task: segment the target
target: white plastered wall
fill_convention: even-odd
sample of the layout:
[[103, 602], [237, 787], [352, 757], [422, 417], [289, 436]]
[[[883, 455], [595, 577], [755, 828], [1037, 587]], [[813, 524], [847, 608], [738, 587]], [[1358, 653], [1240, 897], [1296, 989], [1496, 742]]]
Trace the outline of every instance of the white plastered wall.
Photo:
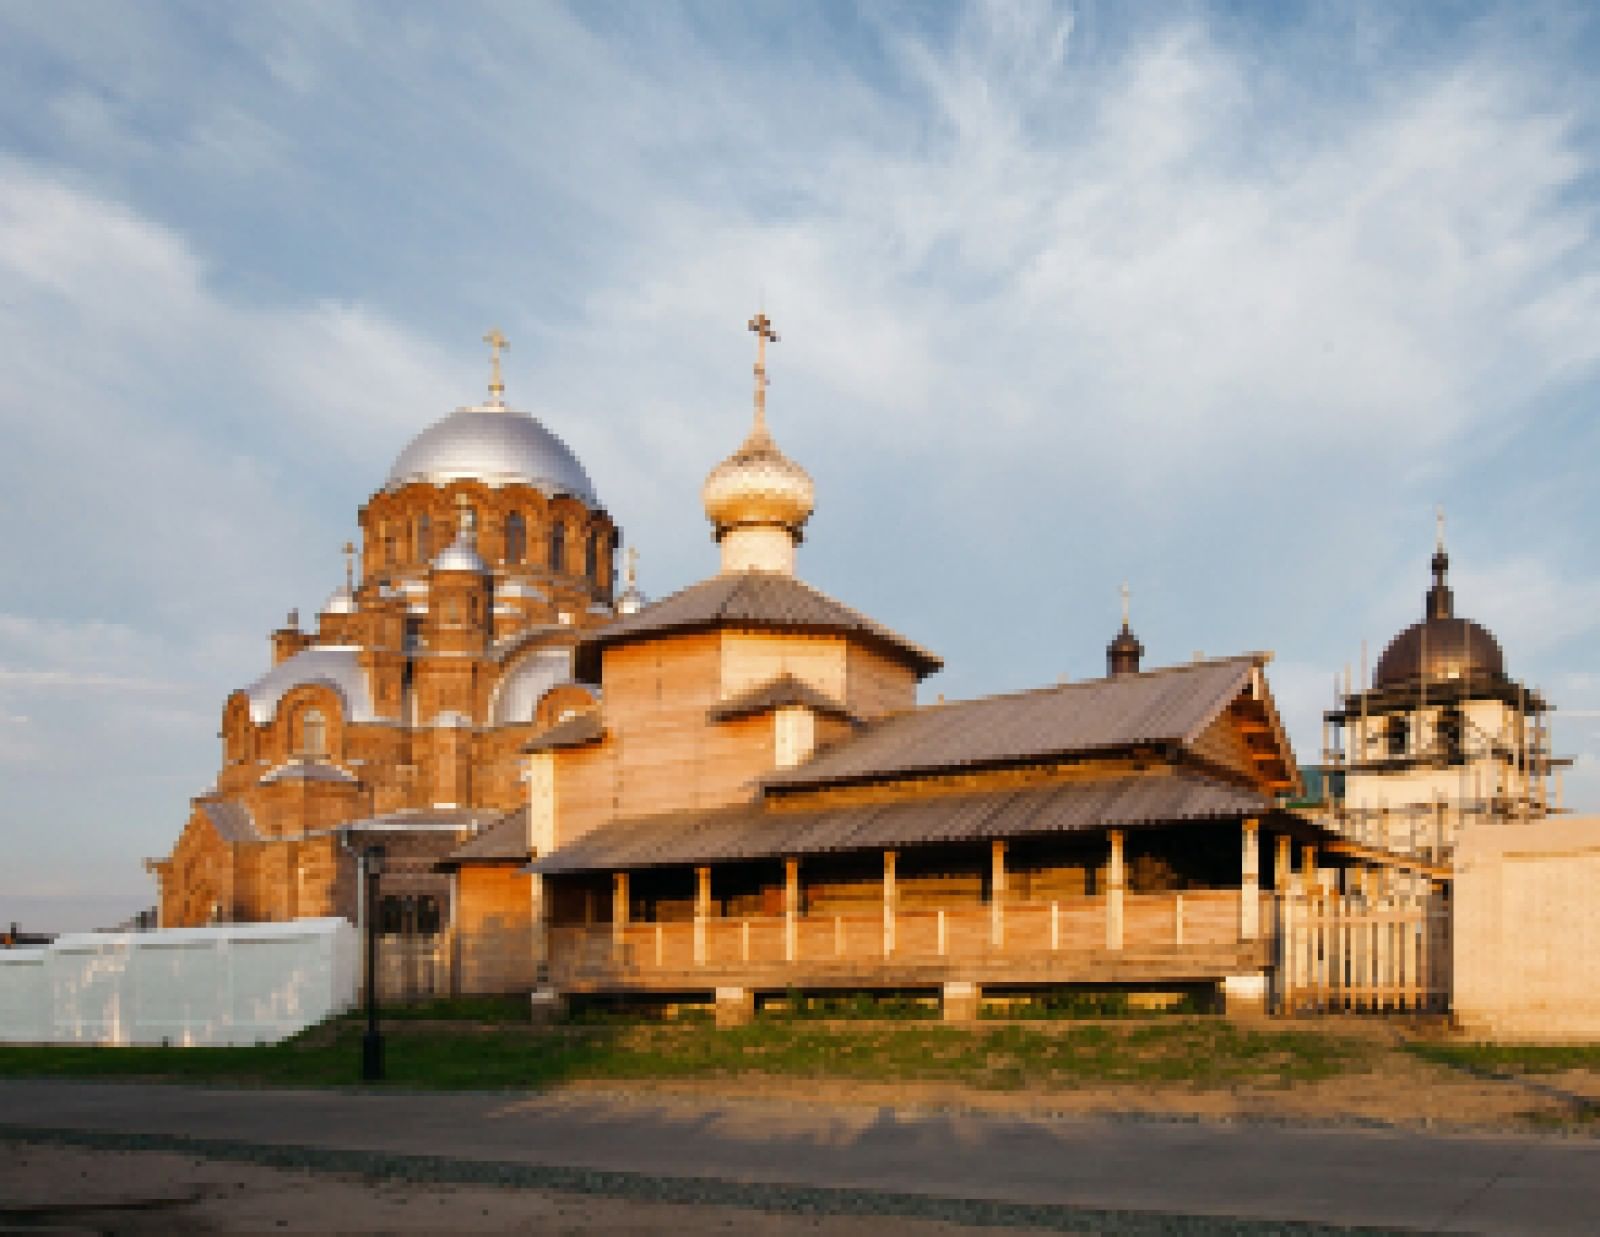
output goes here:
[[1600, 817], [1571, 817], [1524, 823], [1480, 824], [1463, 829], [1456, 852], [1453, 903], [1454, 1012], [1464, 1031], [1495, 1041], [1600, 1042], [1600, 898]]

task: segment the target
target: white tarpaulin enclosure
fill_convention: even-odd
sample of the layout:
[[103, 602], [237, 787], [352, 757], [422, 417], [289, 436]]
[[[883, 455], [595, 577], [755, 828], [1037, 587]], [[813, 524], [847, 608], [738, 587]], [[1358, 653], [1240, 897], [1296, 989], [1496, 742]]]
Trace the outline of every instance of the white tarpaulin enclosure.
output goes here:
[[354, 927], [341, 918], [269, 924], [238, 924], [151, 932], [65, 935], [47, 947], [0, 950], [0, 1042], [108, 1044], [239, 1045], [276, 1042], [355, 1004], [358, 982], [358, 943]]

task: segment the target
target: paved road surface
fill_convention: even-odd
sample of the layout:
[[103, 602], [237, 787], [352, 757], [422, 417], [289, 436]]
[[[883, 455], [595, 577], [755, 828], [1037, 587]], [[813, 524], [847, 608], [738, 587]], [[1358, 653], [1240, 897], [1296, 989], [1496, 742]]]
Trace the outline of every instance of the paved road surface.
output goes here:
[[632, 1174], [655, 1180], [705, 1179], [1129, 1212], [1450, 1231], [1591, 1233], [1600, 1229], [1600, 1140], [1291, 1127], [1014, 1117], [574, 1093], [553, 1095], [259, 1091], [154, 1085], [0, 1080], [0, 1134], [30, 1128], [150, 1137], [154, 1147], [185, 1139], [229, 1144], [448, 1158], [453, 1161]]

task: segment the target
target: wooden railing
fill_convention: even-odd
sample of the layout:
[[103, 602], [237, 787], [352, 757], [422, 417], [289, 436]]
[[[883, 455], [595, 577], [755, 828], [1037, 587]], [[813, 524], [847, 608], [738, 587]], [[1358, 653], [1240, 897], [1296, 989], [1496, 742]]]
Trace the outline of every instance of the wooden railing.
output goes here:
[[[694, 975], [727, 976], [758, 969], [770, 974], [802, 965], [957, 962], [978, 965], [1071, 956], [1081, 958], [1239, 947], [1241, 940], [1240, 891], [1206, 890], [1177, 893], [1122, 894], [1119, 941], [1110, 897], [1103, 895], [1055, 901], [841, 914], [731, 918], [712, 917], [691, 921], [553, 927], [549, 934], [551, 976], [556, 983]], [[1274, 925], [1270, 895], [1263, 897], [1259, 936], [1266, 937]]]

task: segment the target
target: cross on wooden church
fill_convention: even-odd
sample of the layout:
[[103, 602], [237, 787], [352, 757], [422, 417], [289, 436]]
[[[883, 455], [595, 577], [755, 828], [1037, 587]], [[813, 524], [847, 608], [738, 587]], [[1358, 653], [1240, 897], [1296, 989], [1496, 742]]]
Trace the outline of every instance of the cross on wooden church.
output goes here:
[[490, 403], [492, 407], [504, 407], [504, 385], [501, 374], [500, 357], [501, 351], [509, 347], [509, 341], [496, 326], [490, 330], [482, 339], [491, 346], [491, 380], [489, 385]]
[[759, 312], [748, 322], [748, 329], [758, 336], [758, 357], [754, 368], [755, 378], [755, 409], [757, 425], [764, 428], [765, 422], [765, 390], [767, 383], [765, 360], [766, 345], [768, 341], [775, 343], [780, 339], [771, 322], [763, 312]]

